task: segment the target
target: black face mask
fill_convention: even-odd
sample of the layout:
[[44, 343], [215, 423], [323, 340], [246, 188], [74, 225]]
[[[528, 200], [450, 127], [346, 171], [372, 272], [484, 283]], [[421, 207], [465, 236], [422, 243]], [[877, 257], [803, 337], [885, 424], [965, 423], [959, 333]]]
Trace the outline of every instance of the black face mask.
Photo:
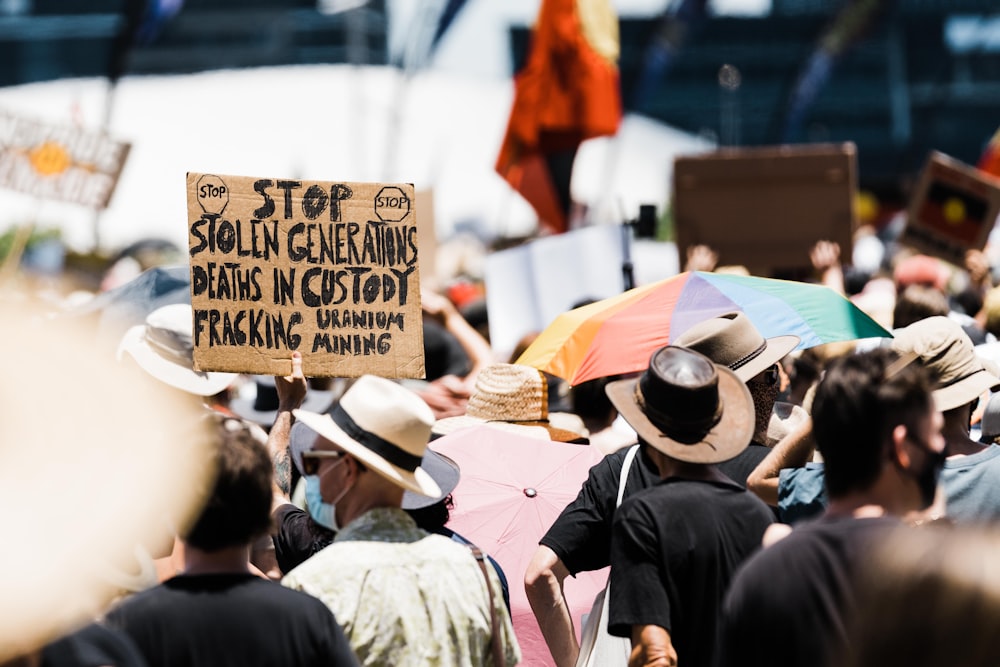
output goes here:
[[907, 474], [914, 478], [920, 491], [922, 504], [921, 510], [931, 506], [934, 501], [940, 474], [947, 456], [945, 451], [937, 452], [932, 451], [924, 442], [911, 438], [915, 442], [919, 444], [924, 456], [924, 465], [919, 471], [913, 472], [907, 469]]

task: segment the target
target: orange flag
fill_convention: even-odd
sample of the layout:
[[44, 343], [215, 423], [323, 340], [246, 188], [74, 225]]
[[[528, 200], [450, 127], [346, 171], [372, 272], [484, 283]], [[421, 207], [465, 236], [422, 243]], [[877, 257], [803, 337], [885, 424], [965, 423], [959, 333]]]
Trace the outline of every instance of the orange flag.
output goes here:
[[1000, 177], [1000, 129], [998, 129], [991, 139], [989, 143], [978, 161], [977, 166], [979, 169], [994, 176]]
[[564, 232], [568, 227], [569, 174], [553, 174], [551, 156], [557, 154], [573, 154], [581, 142], [587, 138], [616, 134], [622, 113], [617, 64], [619, 47], [617, 18], [609, 0], [542, 0], [526, 66], [515, 76], [515, 94], [507, 131], [495, 168], [537, 211], [542, 225], [555, 232]]

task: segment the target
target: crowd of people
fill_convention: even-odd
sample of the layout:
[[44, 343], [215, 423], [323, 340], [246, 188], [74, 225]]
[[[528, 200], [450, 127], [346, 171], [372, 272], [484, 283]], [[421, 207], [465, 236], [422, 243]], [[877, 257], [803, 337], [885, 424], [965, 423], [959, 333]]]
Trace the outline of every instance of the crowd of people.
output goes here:
[[[190, 305], [160, 306], [118, 337], [117, 363], [135, 370], [135, 382], [163, 383], [200, 405], [211, 434], [214, 474], [197, 519], [174, 533], [172, 550], [146, 555], [155, 565], [94, 618], [80, 619], [35, 651], [10, 659], [12, 665], [613, 665], [994, 665], [1000, 655], [994, 621], [1000, 583], [991, 564], [998, 538], [990, 531], [1000, 516], [1000, 371], [1000, 295], [987, 254], [971, 250], [963, 267], [885, 247], [874, 262], [861, 256], [842, 265], [838, 247], [821, 241], [811, 255], [817, 280], [840, 292], [893, 332], [892, 336], [797, 349], [801, 340], [793, 332], [765, 338], [743, 311], [704, 318], [651, 354], [646, 370], [573, 385], [511, 359], [497, 360], [472, 313], [442, 294], [424, 291], [426, 381], [400, 381], [367, 375], [349, 381], [305, 377], [299, 353], [292, 353], [288, 376], [256, 377], [193, 370]], [[435, 440], [466, 429], [484, 427], [535, 440], [540, 449], [558, 442], [599, 449], [599, 457], [573, 499], [538, 538], [524, 571], [509, 571], [448, 524], [462, 470], [455, 461], [435, 450]], [[611, 566], [608, 584], [585, 623], [566, 602], [566, 578]], [[511, 590], [523, 587], [546, 646], [543, 656], [521, 645], [511, 613]], [[694, 248], [688, 269], [716, 270], [711, 249]]]

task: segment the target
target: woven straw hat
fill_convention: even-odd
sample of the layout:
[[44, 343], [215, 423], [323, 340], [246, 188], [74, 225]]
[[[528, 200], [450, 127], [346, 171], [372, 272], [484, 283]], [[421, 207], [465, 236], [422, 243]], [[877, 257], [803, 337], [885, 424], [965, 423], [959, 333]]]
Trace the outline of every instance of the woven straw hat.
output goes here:
[[968, 404], [986, 392], [997, 388], [1000, 383], [1000, 378], [987, 370], [982, 361], [976, 354], [972, 341], [959, 324], [946, 316], [935, 316], [921, 320], [903, 328], [895, 330], [891, 345], [892, 349], [902, 354], [916, 354], [919, 362], [931, 372], [936, 382], [933, 394], [936, 407], [943, 412]]
[[444, 435], [466, 428], [487, 424], [531, 437], [544, 433], [548, 439], [565, 442], [582, 442], [587, 438], [579, 433], [555, 427], [550, 422], [548, 409], [547, 382], [541, 371], [530, 366], [504, 363], [496, 363], [483, 368], [477, 376], [475, 387], [469, 399], [465, 415], [440, 419], [433, 426], [434, 435]]

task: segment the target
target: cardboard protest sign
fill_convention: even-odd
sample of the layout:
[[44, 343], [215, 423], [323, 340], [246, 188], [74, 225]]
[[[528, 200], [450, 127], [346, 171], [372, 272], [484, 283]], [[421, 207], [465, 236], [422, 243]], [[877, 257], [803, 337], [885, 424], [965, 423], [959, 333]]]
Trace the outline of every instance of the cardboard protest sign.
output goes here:
[[315, 377], [355, 377], [365, 374], [404, 378], [424, 377], [423, 338], [414, 193], [412, 184], [344, 183], [187, 173], [187, 186], [195, 367], [199, 370], [279, 375], [289, 374], [292, 351], [302, 353], [304, 374]]
[[675, 160], [673, 179], [673, 207], [680, 266], [684, 266], [688, 248], [697, 244], [707, 244], [719, 254], [719, 265], [743, 265], [755, 276], [791, 276], [811, 271], [809, 252], [817, 241], [830, 240], [840, 244], [842, 257], [850, 257], [855, 224], [853, 200], [857, 190], [856, 148], [852, 143], [837, 145], [822, 144], [721, 150], [704, 155], [679, 157]]
[[0, 111], [0, 186], [29, 194], [39, 198], [65, 201], [97, 209], [104, 209], [108, 204], [130, 148], [129, 143], [113, 140], [104, 133], [87, 131], [76, 127], [50, 125], [37, 120], [24, 118]]
[[1000, 180], [944, 154], [933, 152], [926, 163], [908, 210], [908, 219], [899, 241], [928, 254], [942, 258], [962, 267], [967, 249], [983, 249], [1000, 211]]

